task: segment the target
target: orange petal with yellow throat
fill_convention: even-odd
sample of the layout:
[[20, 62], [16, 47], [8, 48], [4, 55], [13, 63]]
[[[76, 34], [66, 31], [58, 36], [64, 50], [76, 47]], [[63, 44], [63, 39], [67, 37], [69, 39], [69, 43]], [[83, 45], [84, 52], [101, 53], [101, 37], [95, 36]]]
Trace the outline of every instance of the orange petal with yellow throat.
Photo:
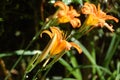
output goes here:
[[66, 46], [67, 44], [65, 40], [63, 40], [59, 42], [56, 41], [55, 44], [57, 45], [54, 45], [50, 51], [51, 56], [52, 55], [54, 55], [58, 54], [66, 49]]
[[70, 18], [67, 16], [63, 16], [59, 18], [58, 19], [59, 23], [66, 23], [70, 21]]

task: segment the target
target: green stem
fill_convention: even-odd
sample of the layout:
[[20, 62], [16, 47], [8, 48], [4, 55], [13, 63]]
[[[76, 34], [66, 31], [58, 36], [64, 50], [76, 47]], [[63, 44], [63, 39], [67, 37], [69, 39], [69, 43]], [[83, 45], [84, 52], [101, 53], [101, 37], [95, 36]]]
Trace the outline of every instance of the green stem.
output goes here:
[[[95, 51], [94, 42], [91, 42], [92, 49], [91, 54], [91, 55], [95, 62], [96, 62], [96, 55]], [[95, 65], [93, 65], [92, 72], [94, 76], [96, 73]]]
[[[65, 51], [60, 52], [62, 53], [58, 53], [60, 54], [56, 56], [48, 65], [44, 66], [42, 66], [42, 68], [38, 70], [36, 74], [34, 76], [32, 80], [34, 80], [38, 74], [39, 73], [44, 70], [48, 69], [44, 76], [46, 76], [49, 71], [55, 62], [57, 62], [65, 53]], [[49, 59], [51, 57], [50, 55]]]
[[48, 65], [44, 68], [45, 70], [50, 67], [62, 57], [66, 52], [67, 51], [63, 51], [57, 55], [56, 56]]

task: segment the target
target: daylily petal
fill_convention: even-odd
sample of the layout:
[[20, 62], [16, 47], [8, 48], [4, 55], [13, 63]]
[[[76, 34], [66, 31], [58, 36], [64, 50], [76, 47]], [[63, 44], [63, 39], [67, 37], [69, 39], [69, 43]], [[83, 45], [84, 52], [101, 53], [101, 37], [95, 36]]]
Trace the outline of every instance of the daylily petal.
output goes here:
[[58, 42], [57, 38], [53, 45], [50, 51], [51, 56], [52, 55], [57, 54], [55, 51], [57, 47], [59, 42]]
[[58, 12], [58, 16], [60, 17], [66, 15], [66, 14], [69, 9], [69, 7], [62, 2], [61, 1], [57, 1], [57, 3], [56, 1], [54, 5], [56, 8], [56, 6], [60, 7], [59, 11]]
[[50, 31], [44, 30], [40, 35], [41, 38], [42, 36], [42, 34], [45, 33], [49, 35], [51, 39], [53, 36], [53, 35]]
[[98, 24], [99, 21], [97, 17], [95, 17], [92, 15], [88, 15], [87, 19], [86, 19], [85, 23], [88, 27], [89, 25], [92, 26], [96, 26], [94, 25]]
[[61, 40], [62, 38], [62, 31], [59, 30], [61, 29], [54, 27], [50, 27], [50, 29], [52, 32], [52, 34], [56, 34], [57, 36], [57, 40]]
[[95, 14], [97, 11], [96, 6], [93, 4], [89, 4], [91, 3], [86, 2], [82, 8], [81, 10], [83, 14]]
[[47, 55], [51, 49], [54, 44], [55, 40], [56, 42], [57, 35], [55, 34], [49, 42], [45, 48], [42, 53], [38, 58], [37, 62], [34, 63], [38, 63], [44, 60]]
[[82, 49], [76, 44], [73, 42], [68, 42], [75, 48], [76, 48], [80, 55], [82, 53]]
[[115, 20], [113, 21], [117, 22], [120, 21], [116, 18], [112, 16], [108, 15], [106, 15], [105, 18], [105, 20]]
[[106, 23], [103, 25], [108, 28], [112, 33], [114, 30], [112, 25], [109, 25]]
[[69, 16], [70, 14], [71, 18], [78, 17], [81, 15], [78, 13], [77, 12], [74, 8], [73, 10], [73, 6], [70, 6], [68, 13]]
[[66, 16], [63, 16], [58, 19], [59, 23], [66, 23], [70, 21], [70, 18]]
[[61, 52], [66, 49], [66, 41], [64, 40], [62, 40], [59, 42], [55, 45], [54, 45], [50, 51], [50, 54], [53, 55], [59, 54]]
[[63, 3], [64, 2], [58, 1], [56, 2], [55, 2], [54, 6], [56, 7], [57, 6], [61, 8], [59, 9], [62, 9], [66, 11], [70, 8]]
[[74, 20], [70, 20], [70, 22], [74, 29], [75, 28], [79, 28], [81, 25], [81, 23], [79, 19], [77, 18], [72, 19]]

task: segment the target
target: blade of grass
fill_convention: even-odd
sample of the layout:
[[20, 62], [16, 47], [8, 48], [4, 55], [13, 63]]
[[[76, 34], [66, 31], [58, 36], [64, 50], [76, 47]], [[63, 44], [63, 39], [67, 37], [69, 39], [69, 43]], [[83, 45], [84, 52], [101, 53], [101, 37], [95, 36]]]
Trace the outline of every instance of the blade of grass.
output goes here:
[[71, 67], [69, 63], [68, 65], [68, 62], [61, 58], [60, 57], [59, 62], [64, 66], [65, 66], [68, 71], [71, 72], [72, 75], [78, 80], [83, 80], [78, 76], [80, 75], [76, 74], [76, 70], [75, 72], [72, 67]]
[[[97, 65], [95, 65], [94, 68], [98, 67], [100, 69], [110, 75], [112, 75], [112, 71], [111, 73], [110, 70], [101, 66]], [[93, 65], [80, 65], [82, 66], [77, 66], [80, 68], [93, 68]]]
[[[95, 51], [94, 42], [91, 42], [91, 46], [92, 50], [91, 51], [91, 55], [96, 63], [96, 55]], [[96, 65], [93, 65], [92, 72], [94, 76], [96, 74], [96, 70], [94, 66]]]
[[114, 55], [118, 45], [119, 45], [120, 41], [120, 40], [116, 34], [114, 34], [111, 41], [110, 45], [106, 54], [106, 56], [103, 62], [104, 62], [103, 65], [103, 66], [107, 68], [113, 56]]
[[[97, 66], [96, 62], [95, 61], [88, 51], [79, 41], [74, 38], [72, 38], [72, 42], [73, 41], [79, 45], [82, 49], [84, 54], [85, 54], [88, 59], [92, 64], [93, 65]], [[100, 67], [96, 67], [97, 72], [101, 80], [105, 80], [104, 77], [103, 75], [102, 77], [102, 71], [98, 68]]]
[[75, 68], [76, 68], [78, 69], [75, 69], [75, 71], [78, 76], [80, 80], [82, 80], [82, 75], [80, 71], [80, 67], [79, 69], [78, 66], [77, 60], [76, 60], [75, 56], [71, 55], [70, 56], [70, 52], [67, 52], [67, 54], [70, 59], [71, 63], [74, 69]]
[[83, 52], [90, 61], [92, 64], [96, 64], [96, 63], [88, 51], [79, 41], [74, 38], [72, 38], [72, 41], [76, 43], [81, 47]]
[[120, 80], [120, 62], [118, 62], [117, 65], [117, 75], [115, 80]]

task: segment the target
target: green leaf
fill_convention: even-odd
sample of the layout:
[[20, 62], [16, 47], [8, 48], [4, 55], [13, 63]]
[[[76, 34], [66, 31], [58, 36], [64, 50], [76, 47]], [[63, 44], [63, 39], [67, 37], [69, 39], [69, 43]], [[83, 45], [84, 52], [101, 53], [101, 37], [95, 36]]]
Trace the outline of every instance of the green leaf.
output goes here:
[[[96, 62], [89, 52], [79, 41], [74, 38], [71, 39], [71, 40], [80, 46], [83, 52], [88, 59], [92, 64], [92, 65], [97, 66]], [[105, 80], [104, 77], [103, 75], [102, 77], [102, 73], [99, 67], [96, 67], [96, 69], [100, 78], [103, 80]]]
[[69, 65], [71, 64], [67, 64], [69, 63], [64, 60], [65, 59], [60, 58], [62, 59], [59, 59], [59, 61], [62, 65], [66, 67], [67, 70], [78, 80], [82, 80], [79, 76], [78, 78], [78, 73], [77, 75], [75, 70], [74, 72], [74, 69]]
[[96, 64], [96, 63], [92, 57], [89, 52], [79, 41], [74, 38], [72, 38], [72, 41], [79, 45], [82, 49], [83, 52], [90, 61], [92, 64]]
[[65, 4], [69, 4], [73, 1], [71, 0], [62, 0], [62, 2], [64, 2]]
[[114, 55], [118, 45], [119, 45], [120, 41], [120, 40], [116, 34], [114, 34], [111, 41], [110, 45], [106, 54], [106, 56], [103, 62], [104, 62], [103, 65], [104, 67], [108, 67], [109, 64], [113, 56]]
[[75, 80], [77, 79], [71, 78], [64, 78], [61, 80]]
[[70, 52], [67, 52], [68, 57], [70, 58], [71, 63], [73, 67], [74, 69], [75, 67], [74, 71], [75, 71], [77, 76], [78, 76], [80, 80], [82, 80], [82, 75], [80, 71], [80, 68], [77, 67], [79, 66], [76, 59], [74, 55], [70, 55]]

